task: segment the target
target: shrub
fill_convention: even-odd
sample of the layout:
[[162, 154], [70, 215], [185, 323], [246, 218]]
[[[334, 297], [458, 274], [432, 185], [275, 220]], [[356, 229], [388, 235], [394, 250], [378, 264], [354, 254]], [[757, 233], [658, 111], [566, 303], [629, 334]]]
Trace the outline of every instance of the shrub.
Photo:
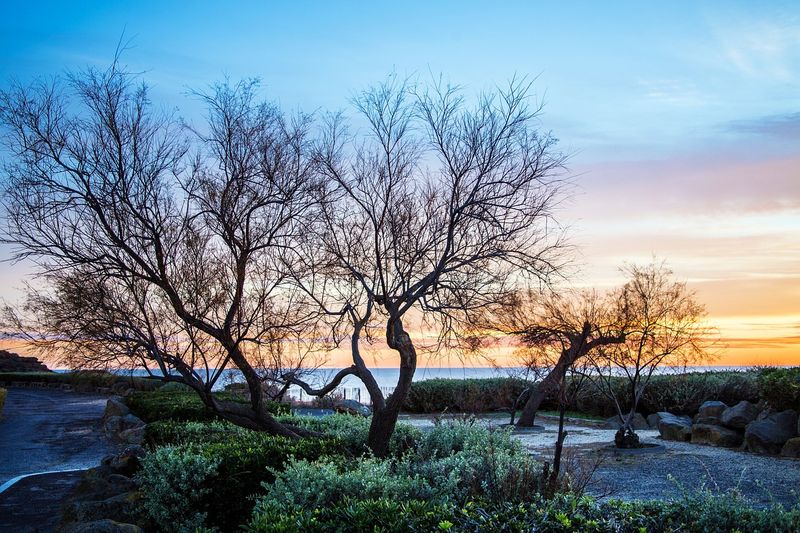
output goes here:
[[268, 500], [263, 500], [257, 504], [252, 520], [246, 530], [252, 532], [286, 533], [300, 531], [307, 533], [325, 533], [339, 531], [380, 531], [386, 533], [445, 531], [449, 522], [445, 518], [453, 514], [453, 508], [419, 500], [397, 501], [384, 498], [369, 500], [352, 500], [347, 498], [333, 505], [311, 510], [295, 505], [287, 506]]
[[[148, 423], [161, 420], [192, 421], [209, 421], [218, 419], [215, 413], [203, 403], [195, 392], [163, 392], [159, 390], [150, 392], [137, 392], [126, 396], [125, 401], [127, 405], [136, 416]], [[288, 406], [275, 402], [268, 402], [267, 408], [272, 414], [283, 415], [289, 412]], [[241, 401], [240, 397], [225, 393], [217, 393], [219, 397], [226, 400]]]
[[5, 401], [7, 394], [7, 390], [2, 388], [0, 388], [0, 413], [2, 413], [2, 411]]
[[480, 498], [487, 501], [524, 501], [540, 489], [542, 474], [541, 466], [528, 455], [519, 443], [511, 439], [508, 432], [492, 432], [485, 428], [458, 423], [447, 425], [441, 425], [422, 435], [416, 447], [398, 458], [381, 459], [369, 457], [356, 460], [326, 459], [316, 461], [294, 460], [287, 465], [284, 471], [276, 474], [276, 481], [270, 486], [264, 485], [267, 492], [261, 501], [290, 506], [319, 507], [335, 504], [347, 498], [375, 499], [386, 498], [401, 500], [420, 498], [433, 502], [463, 502], [470, 498]]
[[[229, 433], [230, 426], [218, 422], [209, 424], [190, 424], [182, 434], [186, 441], [182, 446], [160, 448], [145, 457], [143, 469], [150, 473], [140, 477], [144, 493], [173, 491], [176, 499], [188, 491], [186, 498], [191, 504], [179, 510], [190, 518], [189, 523], [196, 525], [195, 517], [204, 516], [207, 524], [226, 530], [235, 529], [250, 513], [254, 504], [253, 495], [260, 491], [261, 483], [274, 481], [275, 472], [280, 471], [290, 458], [313, 460], [326, 456], [341, 454], [342, 444], [332, 439], [305, 439], [293, 440], [238, 428]], [[196, 478], [191, 486], [186, 486], [184, 466], [193, 462], [215, 465], [213, 469], [205, 467], [202, 479]], [[160, 528], [171, 527], [162, 521], [166, 515], [153, 503], [154, 512], [150, 515]], [[160, 424], [160, 428], [172, 428], [163, 432], [175, 439], [176, 425]], [[199, 440], [209, 435], [216, 435], [214, 441]]]
[[162, 382], [158, 379], [137, 377], [128, 375], [114, 374], [101, 371], [78, 371], [74, 372], [8, 372], [0, 373], [0, 382], [11, 383], [15, 382], [30, 383], [60, 384], [69, 385], [79, 391], [88, 391], [98, 388], [128, 388], [141, 391], [152, 391], [162, 386]]
[[326, 507], [312, 509], [291, 505], [282, 507], [270, 502], [259, 502], [247, 530], [253, 533], [264, 533], [292, 531], [323, 532], [389, 531], [518, 532], [538, 531], [565, 532], [671, 532], [704, 533], [709, 531], [724, 532], [771, 532], [788, 533], [800, 529], [800, 507], [787, 510], [779, 506], [767, 509], [754, 509], [744, 500], [734, 494], [713, 495], [708, 493], [700, 493], [677, 501], [620, 502], [616, 501], [600, 502], [594, 498], [560, 495], [550, 499], [534, 498], [532, 503], [522, 504], [501, 503], [488, 505], [480, 502], [469, 502], [462, 506], [450, 503], [437, 503], [412, 500], [400, 503], [385, 499], [346, 499]]
[[758, 387], [760, 396], [773, 408], [777, 410], [781, 410], [792, 409], [800, 411], [800, 367], [795, 367], [791, 368], [766, 368], [761, 370], [758, 376]]
[[153, 447], [173, 445], [181, 445], [197, 443], [223, 442], [252, 431], [225, 421], [185, 422], [171, 420], [163, 420], [148, 423], [145, 430], [145, 441]]
[[149, 518], [158, 525], [160, 530], [171, 532], [192, 532], [205, 523], [208, 508], [207, 500], [212, 488], [210, 481], [216, 476], [220, 458], [208, 456], [190, 448], [163, 447], [145, 457], [136, 477], [143, 487], [142, 494], [143, 507]]
[[409, 412], [418, 413], [430, 413], [447, 411], [464, 412], [488, 412], [511, 409], [516, 399], [531, 383], [520, 379], [500, 377], [496, 378], [472, 379], [433, 379], [413, 382], [404, 404], [404, 409]]
[[[368, 453], [367, 440], [371, 420], [365, 417], [343, 414], [336, 414], [324, 417], [304, 417], [289, 416], [281, 417], [279, 421], [295, 424], [305, 429], [325, 434], [342, 442], [353, 454], [361, 454]], [[421, 431], [407, 424], [398, 423], [390, 440], [389, 450], [392, 455], [399, 455], [421, 436]]]

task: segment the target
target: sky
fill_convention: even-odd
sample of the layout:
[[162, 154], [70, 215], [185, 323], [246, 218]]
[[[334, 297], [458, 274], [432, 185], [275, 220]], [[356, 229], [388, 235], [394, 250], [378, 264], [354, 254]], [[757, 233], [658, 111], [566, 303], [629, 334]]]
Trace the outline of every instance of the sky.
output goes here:
[[[121, 38], [128, 45], [122, 60], [152, 86], [152, 99], [161, 105], [178, 108], [188, 120], [203, 119], [199, 103], [186, 94], [222, 79], [261, 78], [264, 95], [288, 110], [344, 110], [354, 93], [394, 73], [404, 76], [442, 75], [472, 94], [501, 85], [514, 75], [535, 78], [535, 97], [545, 104], [540, 126], [556, 135], [569, 158], [574, 193], [558, 212], [578, 250], [576, 285], [607, 287], [620, 283], [619, 265], [662, 257], [698, 294], [725, 341], [717, 365], [800, 364], [800, 2], [470, 2], [466, 1], [348, 2], [21, 2], [5, 0], [0, 7], [0, 85], [92, 66], [107, 67]], [[25, 270], [24, 265], [0, 264], [0, 295], [13, 302]]]

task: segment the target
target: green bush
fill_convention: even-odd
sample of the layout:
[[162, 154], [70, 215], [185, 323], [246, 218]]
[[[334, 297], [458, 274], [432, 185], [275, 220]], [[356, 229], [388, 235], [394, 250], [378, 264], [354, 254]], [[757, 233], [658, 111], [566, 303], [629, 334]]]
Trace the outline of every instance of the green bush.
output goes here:
[[146, 378], [116, 374], [100, 371], [77, 371], [75, 372], [6, 372], [0, 373], [0, 382], [11, 383], [15, 382], [30, 383], [62, 384], [71, 386], [79, 391], [88, 391], [98, 388], [105, 388], [124, 387], [139, 391], [150, 391], [155, 390], [162, 386], [162, 381], [152, 378]]
[[781, 410], [792, 409], [800, 411], [800, 367], [793, 367], [791, 368], [766, 368], [761, 370], [758, 376], [758, 387], [761, 398], [765, 400], [771, 407], [777, 410]]
[[[163, 392], [159, 390], [150, 392], [136, 392], [128, 395], [125, 399], [126, 404], [136, 416], [148, 423], [163, 420], [190, 421], [210, 421], [218, 418], [213, 411], [204, 404], [195, 392]], [[276, 415], [284, 415], [289, 413], [289, 406], [276, 402], [267, 402], [267, 410]], [[217, 396], [224, 400], [243, 401], [241, 397], [227, 393], [218, 393]]]
[[[163, 505], [176, 508], [175, 513], [187, 517], [186, 528], [197, 527], [199, 518], [203, 517], [206, 524], [226, 531], [234, 529], [246, 520], [254, 505], [253, 495], [261, 491], [261, 483], [272, 483], [276, 472], [281, 471], [290, 458], [313, 460], [342, 453], [342, 444], [332, 439], [309, 439], [292, 440], [253, 431], [242, 430], [212, 442], [190, 442], [181, 446], [160, 448], [143, 459], [142, 473], [139, 477], [143, 493], [148, 497], [146, 508], [159, 529], [172, 528], [171, 522], [164, 522], [170, 511], [161, 507], [157, 500], [162, 494], [171, 493], [175, 499], [183, 499], [189, 503], [181, 507], [172, 504], [170, 499]], [[188, 465], [200, 465], [198, 475], [187, 472]]]
[[0, 413], [2, 413], [2, 411], [5, 401], [7, 394], [7, 390], [2, 388], [0, 388]]
[[145, 441], [152, 447], [198, 443], [223, 442], [252, 431], [227, 422], [216, 420], [201, 422], [185, 422], [173, 420], [160, 420], [147, 424], [145, 431]]
[[322, 507], [338, 503], [345, 499], [374, 499], [387, 498], [400, 501], [417, 498], [436, 503], [453, 502], [464, 502], [471, 498], [479, 498], [486, 501], [525, 501], [538, 492], [542, 478], [542, 468], [508, 432], [492, 432], [485, 428], [462, 423], [437, 426], [431, 431], [420, 436], [416, 447], [401, 456], [382, 459], [370, 457], [352, 460], [327, 458], [315, 461], [291, 460], [272, 485], [265, 485], [266, 493], [261, 500], [266, 505], [295, 505], [308, 508]]
[[[279, 418], [279, 421], [297, 425], [308, 430], [324, 434], [340, 441], [354, 454], [363, 454], [368, 452], [367, 441], [371, 419], [359, 416], [344, 414], [336, 414], [324, 417], [308, 417], [288, 416]], [[398, 455], [404, 451], [413, 443], [418, 440], [421, 434], [420, 430], [407, 424], [398, 423], [390, 440], [389, 449], [390, 454]]]
[[522, 504], [503, 503], [493, 504], [472, 501], [462, 505], [411, 500], [400, 503], [386, 499], [345, 499], [322, 508], [305, 508], [295, 505], [280, 506], [272, 502], [262, 501], [256, 507], [247, 529], [252, 533], [268, 533], [294, 531], [315, 532], [403, 531], [506, 532], [546, 531], [551, 532], [604, 532], [635, 533], [681, 532], [694, 533], [717, 532], [765, 532], [788, 533], [800, 530], [800, 507], [787, 510], [779, 506], [766, 509], [755, 509], [735, 494], [716, 495], [702, 493], [676, 501], [623, 502], [615, 501], [600, 502], [593, 498], [562, 495], [546, 500], [534, 497], [532, 503]]
[[206, 502], [212, 489], [211, 481], [218, 473], [220, 458], [209, 457], [190, 448], [163, 447], [145, 457], [137, 474], [137, 479], [143, 488], [142, 495], [143, 507], [148, 517], [156, 524], [161, 531], [174, 532], [192, 532], [203, 526], [206, 520], [208, 506]]
[[501, 410], [510, 410], [517, 398], [530, 383], [521, 379], [497, 377], [499, 378], [467, 379], [444, 379], [440, 378], [420, 381], [413, 383], [404, 404], [404, 410], [414, 413], [431, 413], [448, 411], [455, 412], [491, 412]]

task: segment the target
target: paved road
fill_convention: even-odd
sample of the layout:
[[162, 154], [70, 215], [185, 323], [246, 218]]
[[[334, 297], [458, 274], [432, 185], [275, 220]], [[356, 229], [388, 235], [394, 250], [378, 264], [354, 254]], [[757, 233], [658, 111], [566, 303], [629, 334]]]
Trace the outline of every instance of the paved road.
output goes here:
[[105, 397], [95, 395], [71, 393], [60, 391], [17, 388], [9, 388], [0, 423], [0, 486], [16, 476], [38, 472], [89, 468], [97, 465], [102, 457], [116, 451], [116, 446], [100, 432], [101, 419], [106, 401]]

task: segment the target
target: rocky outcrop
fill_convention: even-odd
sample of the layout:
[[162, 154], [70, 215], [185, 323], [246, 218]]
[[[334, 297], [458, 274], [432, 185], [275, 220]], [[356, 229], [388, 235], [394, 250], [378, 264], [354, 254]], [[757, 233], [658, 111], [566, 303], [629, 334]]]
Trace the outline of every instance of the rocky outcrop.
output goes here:
[[700, 423], [692, 425], [691, 430], [691, 443], [704, 444], [722, 447], [737, 447], [741, 445], [743, 440], [743, 434], [736, 430], [717, 425]]
[[745, 443], [745, 449], [756, 453], [778, 455], [787, 441], [797, 436], [798, 424], [798, 413], [792, 410], [787, 410], [781, 412], [764, 414], [747, 426], [744, 437]]
[[106, 433], [116, 441], [130, 444], [139, 445], [143, 443], [145, 438], [145, 431], [146, 423], [131, 413], [129, 409], [120, 396], [112, 396], [107, 401], [103, 419], [103, 427]]
[[728, 407], [726, 404], [720, 401], [705, 401], [700, 407], [697, 415], [694, 420], [696, 424], [706, 424], [717, 425], [721, 423], [721, 418], [723, 413]]
[[0, 372], [51, 372], [48, 368], [35, 357], [24, 357], [14, 353], [3, 350], [0, 350]]
[[800, 437], [795, 437], [786, 441], [784, 445], [781, 450], [781, 455], [785, 457], [796, 458], [800, 458]]
[[722, 413], [720, 419], [723, 425], [730, 428], [744, 430], [748, 424], [755, 420], [760, 411], [757, 406], [747, 401], [742, 401], [734, 406], [726, 408]]
[[690, 417], [674, 415], [667, 412], [659, 412], [658, 427], [661, 436], [664, 440], [679, 441], [690, 441], [692, 433], [692, 421]]
[[145, 453], [144, 448], [138, 447], [128, 447], [122, 454], [105, 457], [100, 466], [87, 470], [64, 506], [61, 531], [76, 533], [138, 533], [143, 530], [136, 524], [143, 524], [146, 520], [142, 513], [140, 492], [136, 483], [132, 477], [139, 465], [139, 460]]

